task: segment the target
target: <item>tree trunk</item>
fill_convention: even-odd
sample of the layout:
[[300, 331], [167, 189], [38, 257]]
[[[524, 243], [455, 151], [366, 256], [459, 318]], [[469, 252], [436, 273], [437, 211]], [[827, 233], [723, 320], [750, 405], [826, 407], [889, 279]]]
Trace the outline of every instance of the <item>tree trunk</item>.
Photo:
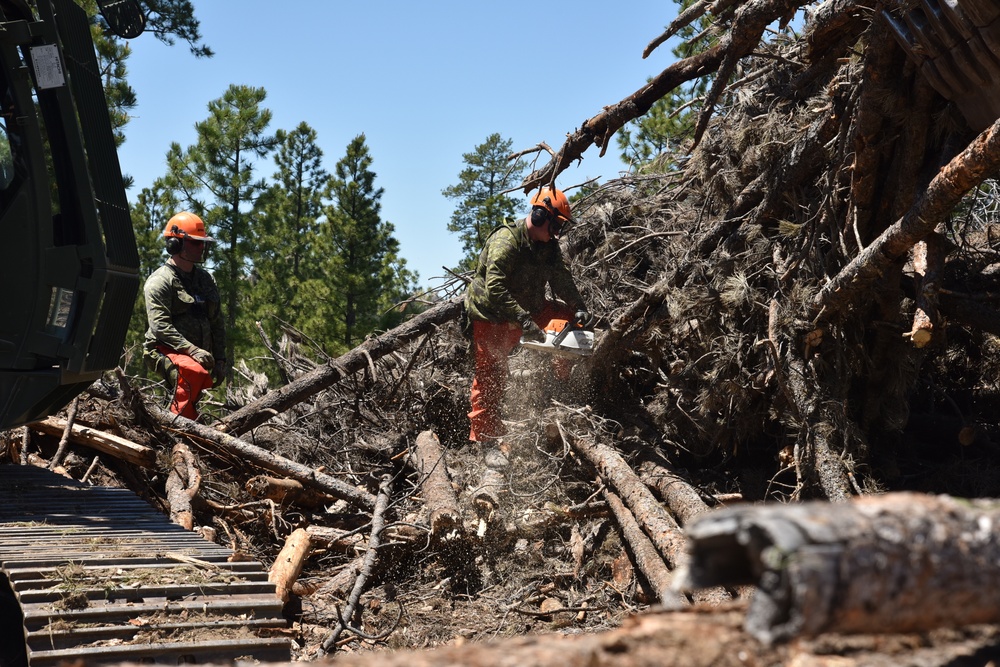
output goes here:
[[822, 288], [815, 298], [814, 305], [816, 310], [829, 314], [840, 310], [851, 304], [874, 283], [895, 260], [910, 249], [916, 242], [925, 237], [949, 214], [967, 192], [987, 178], [995, 174], [1000, 166], [1000, 119], [977, 137], [969, 146], [940, 170], [922, 195], [902, 218], [888, 228]]

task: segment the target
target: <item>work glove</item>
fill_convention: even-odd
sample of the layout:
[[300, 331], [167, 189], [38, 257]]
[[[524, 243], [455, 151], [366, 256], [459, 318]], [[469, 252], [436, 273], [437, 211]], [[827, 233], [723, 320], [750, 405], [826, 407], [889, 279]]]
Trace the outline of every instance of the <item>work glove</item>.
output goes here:
[[585, 328], [591, 326], [595, 318], [593, 315], [586, 310], [582, 308], [576, 312], [574, 318], [579, 322], [580, 326]]
[[211, 372], [211, 376], [213, 381], [213, 387], [218, 387], [225, 381], [227, 370], [227, 363], [225, 358], [219, 358], [215, 360], [214, 367]]
[[215, 360], [211, 353], [200, 348], [194, 347], [187, 354], [198, 363], [206, 370], [212, 370], [215, 365]]
[[521, 319], [522, 339], [525, 341], [544, 342], [546, 339], [546, 335], [541, 329], [531, 318], [532, 317], [526, 315]]

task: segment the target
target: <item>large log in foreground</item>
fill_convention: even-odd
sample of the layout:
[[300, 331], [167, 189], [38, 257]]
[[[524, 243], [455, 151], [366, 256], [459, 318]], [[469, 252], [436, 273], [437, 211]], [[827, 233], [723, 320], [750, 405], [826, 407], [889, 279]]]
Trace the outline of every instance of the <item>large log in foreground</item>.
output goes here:
[[896, 493], [833, 504], [823, 502], [724, 509], [701, 516], [688, 527], [690, 561], [675, 579], [675, 586], [684, 590], [711, 586], [752, 584], [758, 587], [745, 618], [746, 630], [765, 643], [828, 632], [853, 633], [904, 633], [1000, 621], [1000, 529], [1000, 501], [973, 501], [911, 493]]

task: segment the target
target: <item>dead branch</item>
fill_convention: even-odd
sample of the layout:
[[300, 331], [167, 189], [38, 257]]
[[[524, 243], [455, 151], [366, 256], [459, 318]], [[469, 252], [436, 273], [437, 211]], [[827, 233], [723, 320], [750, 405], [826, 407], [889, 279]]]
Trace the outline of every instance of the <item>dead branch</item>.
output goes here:
[[895, 260], [904, 254], [919, 240], [927, 236], [954, 208], [964, 195], [1000, 168], [1000, 119], [983, 132], [964, 150], [937, 173], [924, 192], [905, 215], [887, 229], [821, 289], [814, 301], [815, 316], [831, 315], [849, 306], [883, 274]]
[[346, 629], [345, 624], [353, 618], [362, 594], [376, 561], [381, 540], [381, 534], [385, 524], [385, 515], [391, 496], [393, 477], [390, 473], [382, 476], [372, 519], [368, 550], [365, 555], [361, 570], [357, 577], [343, 614], [336, 628], [328, 636], [318, 651], [319, 657], [326, 655], [335, 645], [341, 633]]
[[570, 444], [586, 458], [597, 470], [603, 479], [617, 490], [622, 499], [662, 556], [671, 567], [677, 567], [684, 543], [684, 536], [676, 522], [659, 504], [647, 486], [642, 482], [624, 459], [613, 448], [582, 438], [574, 438]]
[[699, 515], [709, 511], [709, 507], [695, 487], [671, 471], [651, 461], [643, 461], [638, 468], [643, 483], [655, 490], [667, 505], [680, 524], [685, 525]]
[[66, 453], [72, 430], [75, 420], [81, 397], [77, 396], [72, 402], [68, 412], [65, 426], [56, 451], [49, 463], [49, 469], [53, 470], [60, 466]]
[[671, 588], [671, 574], [656, 548], [636, 521], [634, 515], [625, 505], [617, 494], [605, 487], [602, 493], [617, 522], [623, 539], [628, 545], [637, 567], [643, 575], [661, 604], [669, 609], [688, 605], [688, 601]]
[[997, 501], [973, 501], [911, 493], [894, 493], [881, 496], [868, 496], [846, 503], [815, 502], [725, 509], [703, 515], [688, 527], [690, 563], [678, 576], [677, 587], [684, 590], [708, 586], [752, 584], [758, 586], [746, 618], [746, 630], [764, 642], [829, 632], [858, 633], [920, 632], [936, 628], [1000, 622], [1000, 610], [993, 595], [1000, 583], [1000, 534], [991, 528], [1000, 517]]
[[457, 298], [440, 303], [389, 331], [369, 338], [361, 345], [329, 363], [301, 376], [278, 390], [273, 391], [229, 414], [215, 426], [218, 430], [237, 435], [244, 433], [300, 402], [335, 384], [349, 375], [368, 366], [373, 362], [435, 328], [457, 317], [461, 308], [461, 299]]
[[373, 510], [375, 503], [375, 497], [366, 491], [352, 487], [333, 477], [258, 447], [211, 427], [206, 426], [172, 413], [150, 403], [146, 408], [163, 426], [178, 433], [194, 437], [191, 441], [200, 446], [200, 441], [206, 441], [248, 462], [267, 470], [288, 476], [300, 482], [305, 486], [347, 501], [365, 510]]

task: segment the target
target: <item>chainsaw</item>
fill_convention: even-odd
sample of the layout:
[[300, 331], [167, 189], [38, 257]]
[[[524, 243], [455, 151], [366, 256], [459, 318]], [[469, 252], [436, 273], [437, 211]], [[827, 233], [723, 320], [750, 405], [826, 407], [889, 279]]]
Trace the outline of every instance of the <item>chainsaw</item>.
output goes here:
[[584, 328], [579, 320], [575, 318], [571, 320], [552, 318], [542, 329], [545, 335], [545, 341], [532, 341], [526, 340], [522, 337], [520, 343], [523, 347], [540, 351], [558, 356], [569, 357], [589, 356], [593, 353], [594, 343], [594, 332]]

